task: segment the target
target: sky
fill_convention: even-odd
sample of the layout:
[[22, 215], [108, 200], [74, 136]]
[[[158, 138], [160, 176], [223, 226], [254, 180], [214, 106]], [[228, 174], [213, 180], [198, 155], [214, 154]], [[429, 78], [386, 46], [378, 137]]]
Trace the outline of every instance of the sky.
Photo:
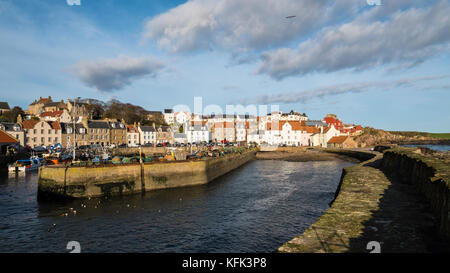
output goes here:
[[37, 98], [51, 96], [55, 100], [82, 97], [106, 101], [114, 99], [139, 105], [149, 110], [162, 110], [183, 105], [194, 112], [194, 97], [201, 97], [203, 109], [215, 104], [225, 110], [227, 105], [241, 106], [246, 110], [262, 106], [287, 112], [291, 110], [307, 114], [310, 119], [321, 119], [328, 113], [334, 113], [345, 122], [389, 130], [440, 132], [450, 132], [450, 0], [216, 0], [165, 1], [161, 0], [0, 0], [0, 101], [8, 101], [11, 107], [17, 105], [25, 109]]

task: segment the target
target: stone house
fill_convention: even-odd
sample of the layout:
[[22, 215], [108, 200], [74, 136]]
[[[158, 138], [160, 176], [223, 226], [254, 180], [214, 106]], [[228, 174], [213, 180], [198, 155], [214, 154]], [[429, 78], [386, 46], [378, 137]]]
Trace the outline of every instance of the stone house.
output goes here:
[[51, 96], [47, 97], [49, 98], [44, 98], [40, 97], [39, 100], [35, 100], [34, 102], [29, 105], [29, 109], [27, 113], [28, 114], [36, 116], [40, 115], [44, 110], [43, 111], [45, 103], [53, 102], [51, 98]]
[[88, 103], [89, 105], [89, 100], [86, 104], [86, 102], [79, 102], [81, 101], [67, 99], [67, 103], [66, 103], [69, 114], [73, 117], [88, 117], [89, 115], [89, 113], [87, 107]]
[[14, 138], [19, 141], [20, 145], [25, 146], [25, 134], [21, 124], [19, 123], [0, 123], [0, 130], [2, 130], [4, 131]]
[[110, 145], [110, 127], [108, 122], [103, 120], [87, 120], [87, 118], [84, 118], [82, 122], [84, 127], [88, 130], [87, 131], [88, 144], [98, 144], [104, 146]]
[[10, 107], [8, 103], [9, 102], [0, 102], [0, 115], [1, 115], [6, 112], [10, 111]]
[[236, 135], [235, 126], [234, 122], [215, 122], [212, 130], [213, 137], [213, 141], [216, 142], [228, 141], [229, 142], [235, 142], [236, 138]]
[[168, 142], [172, 144], [173, 142], [174, 144], [173, 134], [172, 130], [170, 126], [160, 126], [156, 127], [156, 144], [162, 143], [166, 143]]
[[25, 145], [33, 148], [39, 146], [52, 146], [62, 141], [62, 134], [61, 127], [59, 122], [52, 121], [48, 122], [47, 121], [31, 120], [26, 120], [21, 123], [25, 132]]
[[89, 145], [91, 144], [89, 140], [88, 134], [88, 130], [84, 126], [82, 123], [76, 123], [75, 126], [75, 132], [74, 129], [74, 124], [72, 123], [61, 123], [62, 133], [62, 139], [61, 143], [64, 148], [69, 148], [74, 146], [78, 147], [84, 145]]
[[61, 123], [68, 123], [72, 122], [72, 118], [69, 113], [67, 109], [62, 109], [64, 110], [52, 111], [48, 111], [42, 112], [39, 116], [41, 120], [50, 121], [57, 121]]
[[7, 133], [2, 130], [0, 130], [0, 155], [5, 155], [7, 151], [8, 146], [9, 146], [13, 144], [17, 144], [18, 142], [19, 141]]
[[110, 132], [110, 144], [113, 144], [117, 146], [124, 144], [127, 144], [127, 129], [125, 125], [125, 122], [121, 121], [119, 121], [109, 120]]
[[67, 109], [67, 107], [63, 100], [59, 101], [61, 102], [48, 102], [44, 103], [44, 105], [42, 111], [45, 112], [51, 112], [60, 111], [66, 109]]
[[352, 137], [346, 136], [334, 136], [336, 137], [332, 137], [328, 142], [328, 148], [357, 148], [358, 145], [357, 144], [353, 139]]

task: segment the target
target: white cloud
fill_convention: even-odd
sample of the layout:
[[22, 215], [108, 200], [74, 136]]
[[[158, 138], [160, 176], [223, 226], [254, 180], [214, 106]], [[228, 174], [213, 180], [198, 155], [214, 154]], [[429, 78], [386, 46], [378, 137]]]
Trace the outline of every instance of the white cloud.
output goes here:
[[157, 75], [165, 66], [162, 62], [146, 57], [147, 58], [135, 58], [124, 56], [119, 56], [118, 58], [112, 59], [106, 59], [94, 61], [86, 61], [78, 63], [71, 68], [73, 72], [82, 82], [88, 86], [93, 87], [100, 91], [109, 92], [122, 89], [127, 86], [132, 84], [133, 81], [147, 76], [150, 77], [156, 77]]
[[[189, 52], [201, 50], [219, 49], [230, 50], [234, 52], [245, 52], [278, 46], [294, 40], [321, 28], [325, 23], [330, 22], [331, 17], [342, 16], [355, 12], [356, 3], [360, 3], [366, 0], [343, 0], [335, 2], [328, 0], [269, 0], [265, 1], [255, 0], [191, 0], [147, 21], [143, 35], [143, 41], [155, 40], [160, 48], [173, 52]], [[295, 18], [287, 19], [291, 15], [295, 15]]]
[[239, 102], [245, 104], [256, 103], [260, 104], [283, 103], [297, 103], [295, 102], [305, 103], [313, 99], [339, 95], [349, 93], [354, 93], [367, 92], [373, 90], [384, 90], [398, 87], [415, 86], [423, 82], [441, 80], [450, 78], [450, 75], [441, 75], [437, 76], [429, 76], [413, 78], [407, 78], [385, 81], [378, 81], [362, 82], [338, 84], [307, 90], [300, 92], [295, 92], [275, 94], [262, 95], [252, 99], [244, 99]]
[[411, 66], [422, 62], [438, 53], [449, 49], [450, 33], [450, 5], [448, 1], [441, 1], [431, 7], [409, 9], [395, 12], [383, 21], [367, 20], [372, 17], [383, 16], [383, 14], [374, 15], [377, 11], [372, 11], [349, 23], [338, 26], [325, 28], [318, 36], [300, 43], [297, 49], [283, 48], [266, 52], [262, 56], [262, 60], [258, 69], [258, 73], [267, 74], [276, 79], [280, 80], [286, 77], [307, 74], [313, 72], [332, 72], [344, 69], [355, 69], [360, 70], [380, 65]]

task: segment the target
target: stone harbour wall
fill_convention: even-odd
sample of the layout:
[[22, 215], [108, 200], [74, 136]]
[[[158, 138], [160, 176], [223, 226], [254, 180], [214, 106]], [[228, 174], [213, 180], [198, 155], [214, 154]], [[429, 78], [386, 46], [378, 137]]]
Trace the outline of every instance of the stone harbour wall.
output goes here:
[[249, 150], [242, 153], [229, 154], [219, 158], [202, 160], [155, 162], [151, 163], [101, 166], [71, 167], [61, 167], [53, 166], [41, 167], [39, 171], [38, 193], [38, 197], [43, 198], [52, 198], [56, 197], [65, 198], [80, 198], [123, 195], [143, 192], [153, 190], [206, 184], [214, 179], [235, 169], [255, 158], [256, 150]]

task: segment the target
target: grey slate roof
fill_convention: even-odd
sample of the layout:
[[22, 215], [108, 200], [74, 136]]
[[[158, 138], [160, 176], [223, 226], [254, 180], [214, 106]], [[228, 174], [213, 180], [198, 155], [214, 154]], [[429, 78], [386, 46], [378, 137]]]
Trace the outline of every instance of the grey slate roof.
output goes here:
[[109, 129], [109, 125], [108, 122], [104, 121], [88, 121], [88, 127], [91, 128], [92, 128]]
[[147, 132], [154, 132], [156, 131], [154, 127], [152, 126], [142, 126], [140, 127], [142, 131]]
[[5, 110], [10, 110], [10, 108], [8, 102], [0, 102], [0, 109]]
[[[69, 128], [73, 128], [73, 123], [60, 123], [61, 125], [62, 130], [62, 134], [67, 134], [67, 129]], [[75, 126], [76, 124], [75, 128], [76, 126], [77, 132], [75, 133], [80, 133], [80, 129], [83, 128], [85, 128], [83, 124], [81, 123], [76, 123]], [[86, 132], [87, 134], [87, 131]]]
[[3, 129], [3, 127], [5, 131], [14, 131], [14, 126], [18, 126], [20, 131], [21, 129], [22, 131], [22, 127], [21, 125], [17, 123], [3, 122], [2, 121], [0, 128]]
[[327, 124], [321, 121], [315, 120], [308, 120], [310, 121], [306, 121], [306, 125], [309, 126], [322, 126], [327, 127]]

